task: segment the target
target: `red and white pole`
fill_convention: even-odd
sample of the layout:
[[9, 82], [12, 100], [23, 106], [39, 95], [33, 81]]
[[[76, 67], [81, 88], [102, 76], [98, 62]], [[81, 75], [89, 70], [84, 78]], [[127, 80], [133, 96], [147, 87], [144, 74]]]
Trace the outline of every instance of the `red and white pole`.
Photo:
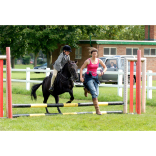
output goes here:
[[0, 60], [0, 117], [3, 117], [3, 60], [4, 59]]
[[6, 95], [7, 97], [7, 110], [8, 108], [7, 112], [7, 116], [8, 118], [12, 118], [12, 94], [11, 79], [11, 65], [10, 61], [11, 63], [10, 56], [10, 47], [6, 47], [6, 58], [7, 56], [6, 63], [6, 68], [7, 72], [6, 70], [7, 78], [6, 77], [7, 87], [6, 85], [7, 93]]
[[138, 67], [137, 72], [137, 95], [136, 93], [137, 99], [137, 114], [141, 114], [141, 50], [137, 50], [137, 69]]
[[136, 63], [136, 114], [137, 112], [137, 90], [138, 86], [137, 85], [138, 81], [137, 83], [138, 78], [137, 80], [138, 74], [137, 69], [138, 71], [137, 62]]
[[130, 61], [130, 113], [133, 113], [133, 76], [134, 66], [134, 62], [132, 61]]

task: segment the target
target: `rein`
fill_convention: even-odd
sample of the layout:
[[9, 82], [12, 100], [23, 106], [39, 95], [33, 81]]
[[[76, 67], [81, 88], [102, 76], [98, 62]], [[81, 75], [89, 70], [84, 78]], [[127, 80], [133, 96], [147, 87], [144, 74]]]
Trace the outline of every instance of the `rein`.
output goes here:
[[64, 78], [68, 80], [72, 80], [71, 77], [65, 77], [61, 72], [60, 75]]
[[[62, 74], [62, 70], [60, 73], [61, 77], [60, 80], [62, 83], [66, 82], [70, 80], [72, 80], [72, 78], [71, 77], [67, 77]], [[64, 77], [65, 80], [63, 80]]]

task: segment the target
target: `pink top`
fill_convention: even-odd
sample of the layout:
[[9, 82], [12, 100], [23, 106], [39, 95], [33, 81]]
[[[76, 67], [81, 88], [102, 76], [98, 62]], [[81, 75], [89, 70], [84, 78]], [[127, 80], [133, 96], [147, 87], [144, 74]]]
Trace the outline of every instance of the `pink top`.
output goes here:
[[97, 76], [97, 69], [99, 66], [99, 60], [98, 58], [98, 63], [96, 64], [92, 64], [91, 60], [90, 59], [89, 57], [90, 62], [91, 63], [87, 65], [87, 73], [88, 75], [90, 70], [92, 74], [92, 76]]

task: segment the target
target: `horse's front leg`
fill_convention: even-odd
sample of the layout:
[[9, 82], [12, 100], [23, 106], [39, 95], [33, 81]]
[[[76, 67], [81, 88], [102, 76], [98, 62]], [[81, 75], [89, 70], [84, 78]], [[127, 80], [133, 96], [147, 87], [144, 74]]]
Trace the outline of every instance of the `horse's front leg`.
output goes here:
[[[56, 105], [59, 101], [59, 95], [54, 96], [55, 98]], [[62, 114], [62, 112], [61, 112], [59, 107], [57, 107], [58, 112]]]
[[73, 90], [68, 90], [69, 93], [71, 97], [70, 96], [70, 101], [67, 101], [67, 103], [71, 103], [74, 99], [73, 92]]

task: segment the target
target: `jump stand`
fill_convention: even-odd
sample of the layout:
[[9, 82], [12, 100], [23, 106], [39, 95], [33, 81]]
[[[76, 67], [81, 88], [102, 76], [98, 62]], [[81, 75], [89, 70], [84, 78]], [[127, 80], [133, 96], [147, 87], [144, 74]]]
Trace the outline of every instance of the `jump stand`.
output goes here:
[[6, 115], [8, 118], [12, 118], [12, 95], [11, 80], [11, 66], [10, 61], [11, 63], [10, 56], [10, 47], [6, 47], [6, 55], [1, 55], [0, 58], [0, 117], [3, 117], [3, 60], [6, 60]]
[[[142, 109], [142, 113], [145, 113], [146, 99], [146, 58], [141, 58], [141, 50], [137, 50], [137, 58], [125, 58], [124, 65], [124, 84], [124, 108], [123, 112], [126, 113], [127, 113], [127, 109], [128, 93], [128, 62], [130, 62], [130, 113], [133, 113], [133, 81], [134, 63], [132, 62], [136, 62], [137, 63], [136, 68], [136, 112], [137, 114], [141, 114], [141, 107]], [[141, 61], [142, 63], [142, 107], [141, 104]]]

